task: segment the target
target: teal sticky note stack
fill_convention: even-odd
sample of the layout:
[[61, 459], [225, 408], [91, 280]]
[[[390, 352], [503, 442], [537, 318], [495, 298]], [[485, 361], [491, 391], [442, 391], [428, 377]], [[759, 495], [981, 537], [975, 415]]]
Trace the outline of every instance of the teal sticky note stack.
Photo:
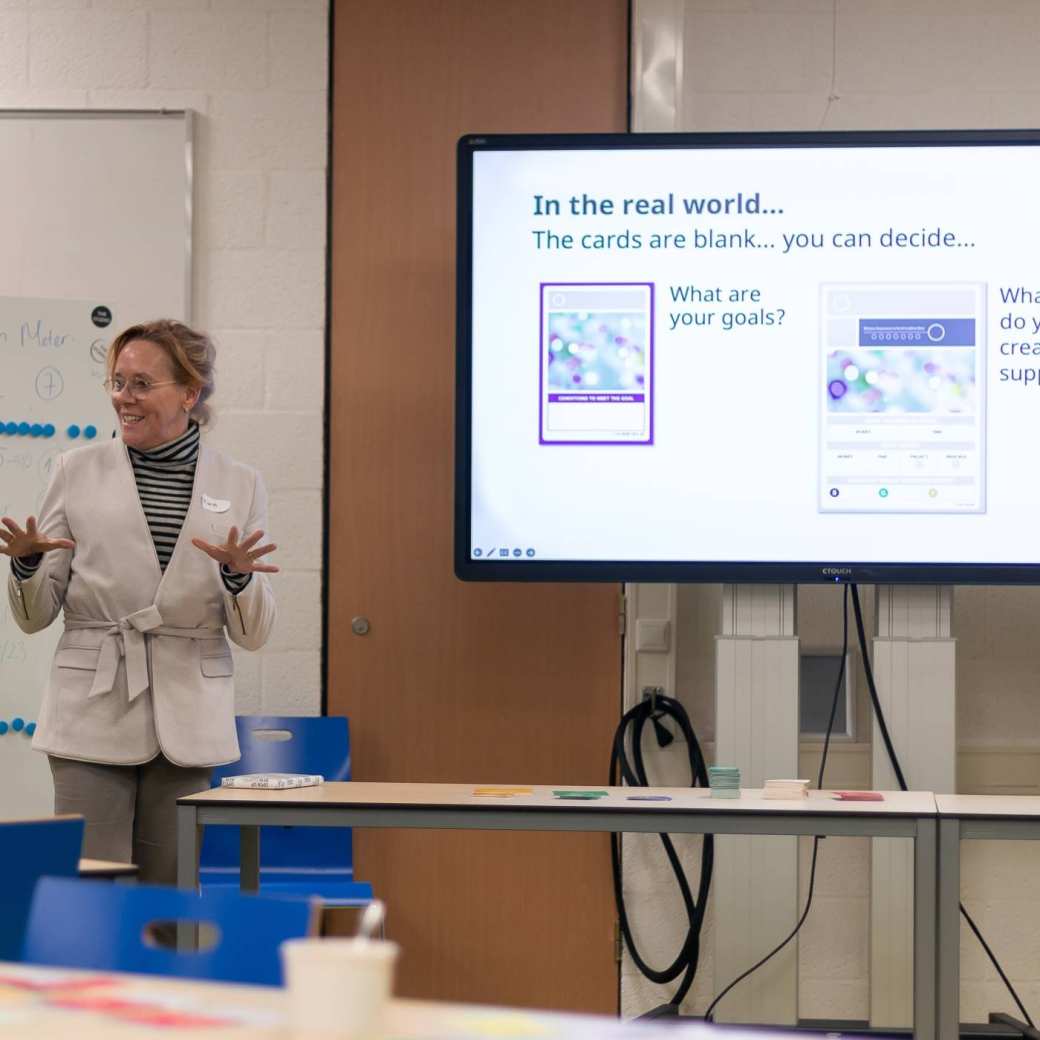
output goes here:
[[708, 766], [709, 784], [712, 798], [740, 798], [740, 769], [732, 766]]

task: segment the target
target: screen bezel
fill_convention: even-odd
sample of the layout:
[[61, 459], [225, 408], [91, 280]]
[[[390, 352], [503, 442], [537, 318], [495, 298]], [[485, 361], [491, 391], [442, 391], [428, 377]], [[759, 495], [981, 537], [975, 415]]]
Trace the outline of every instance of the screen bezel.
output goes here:
[[1040, 585], [1040, 564], [1004, 564], [964, 561], [919, 564], [838, 560], [786, 562], [762, 560], [726, 561], [557, 560], [517, 559], [488, 561], [471, 558], [472, 474], [472, 214], [473, 156], [484, 151], [658, 150], [795, 148], [818, 149], [878, 147], [999, 147], [1040, 145], [1040, 129], [996, 130], [870, 131], [636, 134], [467, 134], [457, 144], [456, 344], [454, 572], [463, 581], [765, 583], [855, 583]]

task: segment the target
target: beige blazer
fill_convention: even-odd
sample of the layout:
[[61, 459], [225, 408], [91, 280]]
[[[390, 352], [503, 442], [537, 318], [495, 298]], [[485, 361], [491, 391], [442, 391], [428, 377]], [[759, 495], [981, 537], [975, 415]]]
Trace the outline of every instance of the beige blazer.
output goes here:
[[142, 764], [161, 752], [172, 762], [190, 767], [223, 764], [240, 758], [234, 719], [233, 663], [227, 637], [246, 649], [257, 649], [267, 641], [276, 614], [267, 576], [256, 573], [237, 598], [225, 590], [217, 563], [191, 544], [192, 537], [221, 542], [232, 524], [244, 532], [266, 527], [267, 494], [257, 472], [203, 445], [198, 459], [192, 501], [172, 557], [164, 574], [160, 569], [126, 449], [120, 439], [67, 451], [58, 459], [40, 510], [40, 527], [48, 536], [73, 539], [76, 549], [49, 552], [32, 578], [22, 583], [10, 576], [7, 588], [13, 617], [27, 634], [46, 628], [62, 610], [66, 627], [56, 651], [33, 742], [34, 748], [59, 757], [111, 764]]

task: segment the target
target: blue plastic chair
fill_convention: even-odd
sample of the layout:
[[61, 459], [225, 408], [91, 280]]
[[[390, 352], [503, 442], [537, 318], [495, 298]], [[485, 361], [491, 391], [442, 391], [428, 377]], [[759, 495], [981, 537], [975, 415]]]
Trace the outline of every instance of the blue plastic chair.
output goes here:
[[[23, 960], [28, 963], [279, 986], [282, 980], [278, 946], [287, 939], [313, 934], [317, 907], [309, 900], [252, 895], [228, 889], [199, 894], [156, 885], [116, 885], [102, 881], [43, 878], [36, 887], [26, 933]], [[168, 925], [172, 921], [210, 924], [216, 928], [216, 942], [206, 946], [206, 928], [200, 929], [202, 949], [191, 951], [157, 945], [148, 935], [148, 925]]]
[[0, 960], [17, 960], [21, 954], [30, 905], [37, 882], [44, 874], [73, 878], [77, 877], [83, 839], [84, 819], [80, 816], [63, 816], [37, 820], [0, 822], [0, 849], [4, 850], [0, 858]]
[[[357, 906], [372, 900], [371, 884], [353, 881], [352, 834], [349, 828], [264, 826], [260, 828], [260, 891], [264, 893], [315, 896], [326, 906]], [[321, 774], [328, 782], [350, 780], [350, 749], [348, 720], [344, 717], [237, 716], [236, 720], [242, 756], [239, 761], [213, 770], [212, 784], [217, 787], [225, 776], [266, 772]], [[200, 864], [200, 883], [203, 889], [239, 884], [239, 828], [210, 824], [204, 828]], [[269, 739], [276, 734], [289, 739]]]

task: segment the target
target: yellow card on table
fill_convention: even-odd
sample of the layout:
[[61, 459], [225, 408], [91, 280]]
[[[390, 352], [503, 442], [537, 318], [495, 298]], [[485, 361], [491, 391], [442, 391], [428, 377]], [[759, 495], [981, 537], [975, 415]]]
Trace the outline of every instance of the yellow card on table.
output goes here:
[[474, 796], [487, 797], [510, 797], [516, 795], [528, 795], [533, 794], [533, 788], [526, 786], [489, 786], [475, 788], [473, 792]]

